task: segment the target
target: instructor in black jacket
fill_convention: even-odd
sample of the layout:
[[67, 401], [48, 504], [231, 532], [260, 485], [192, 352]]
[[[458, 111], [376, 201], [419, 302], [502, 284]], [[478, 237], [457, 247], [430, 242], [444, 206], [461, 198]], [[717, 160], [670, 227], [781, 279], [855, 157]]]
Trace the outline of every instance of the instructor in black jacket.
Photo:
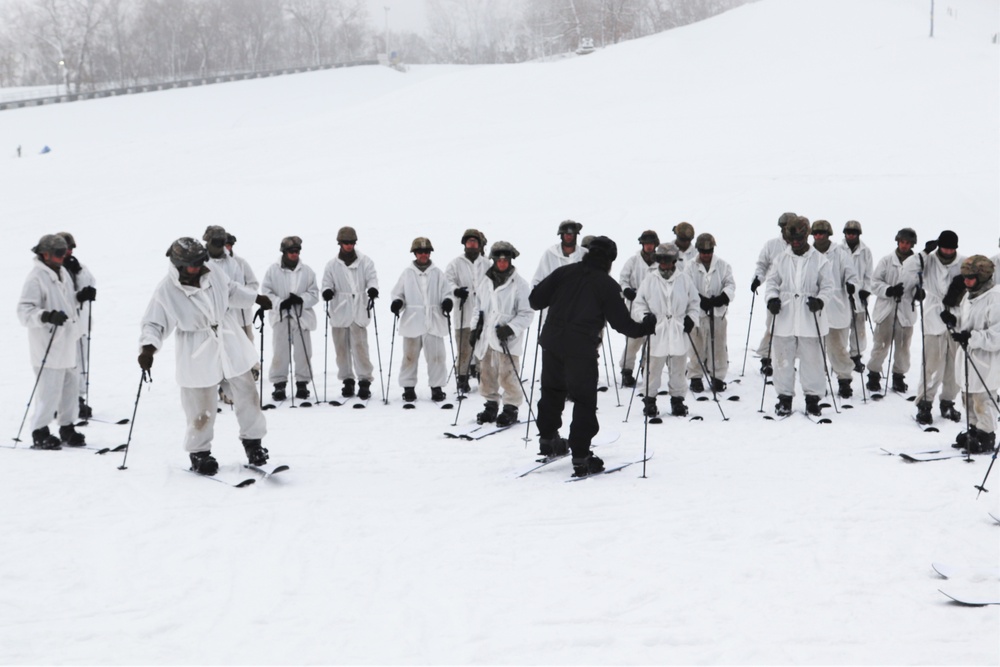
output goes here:
[[598, 351], [605, 322], [620, 333], [633, 338], [645, 337], [655, 330], [656, 317], [648, 313], [640, 324], [632, 320], [622, 298], [620, 285], [608, 274], [617, 255], [616, 243], [604, 235], [591, 240], [588, 252], [581, 262], [558, 268], [534, 287], [529, 297], [530, 306], [536, 310], [549, 308], [539, 342], [542, 348], [541, 397], [538, 404], [537, 422], [541, 454], [545, 457], [567, 453], [567, 441], [559, 437], [558, 430], [562, 424], [562, 414], [567, 396], [574, 402], [573, 415], [568, 442], [573, 458], [574, 476], [579, 477], [604, 471], [603, 461], [591, 453], [589, 444], [600, 428], [597, 418]]

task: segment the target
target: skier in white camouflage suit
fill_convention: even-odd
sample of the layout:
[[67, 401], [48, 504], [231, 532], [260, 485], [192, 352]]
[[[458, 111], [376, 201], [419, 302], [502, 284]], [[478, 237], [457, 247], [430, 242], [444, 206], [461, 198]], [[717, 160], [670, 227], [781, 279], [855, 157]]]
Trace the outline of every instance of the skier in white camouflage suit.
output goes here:
[[353, 397], [357, 387], [357, 397], [367, 401], [371, 396], [374, 367], [370, 359], [368, 329], [375, 300], [379, 295], [377, 271], [372, 259], [356, 250], [357, 234], [353, 227], [346, 226], [339, 229], [337, 235], [338, 255], [326, 263], [322, 280], [322, 297], [326, 303], [338, 368], [338, 378], [342, 383], [341, 395], [345, 398]]
[[685, 269], [699, 295], [699, 315], [695, 319], [695, 328], [691, 333], [694, 348], [689, 351], [687, 372], [692, 393], [704, 392], [702, 363], [708, 369], [710, 377], [705, 379], [712, 383], [711, 390], [717, 393], [725, 391], [727, 386], [724, 380], [728, 371], [728, 322], [726, 318], [729, 303], [735, 295], [735, 283], [731, 267], [727, 261], [715, 256], [716, 241], [713, 235], [704, 232], [697, 237], [695, 247], [698, 253], [697, 259], [689, 264]]
[[910, 366], [910, 347], [916, 315], [915, 309], [911, 307], [914, 289], [913, 276], [904, 275], [903, 262], [913, 255], [913, 248], [917, 242], [917, 233], [911, 228], [903, 228], [895, 236], [897, 247], [893, 252], [880, 259], [875, 268], [872, 277], [872, 292], [878, 297], [872, 313], [872, 319], [875, 323], [872, 350], [867, 364], [868, 376], [866, 387], [873, 392], [882, 390], [880, 384], [882, 365], [890, 351], [894, 349], [892, 368], [888, 369], [892, 377], [892, 391], [905, 392], [908, 388], [905, 382], [905, 375]]
[[695, 237], [695, 230], [692, 224], [688, 222], [680, 222], [671, 229], [675, 235], [674, 244], [678, 249], [679, 255], [678, 260], [677, 269], [681, 271], [687, 271], [690, 264], [697, 260], [698, 254], [696, 249], [693, 244]]
[[817, 416], [821, 415], [820, 398], [825, 392], [826, 380], [820, 339], [827, 334], [828, 328], [823, 311], [834, 290], [834, 283], [828, 259], [808, 244], [809, 221], [801, 215], [786, 224], [785, 232], [790, 245], [776, 258], [767, 278], [765, 295], [768, 309], [775, 316], [772, 346], [774, 358], [774, 385], [779, 397], [774, 413], [781, 417], [791, 414], [797, 359], [800, 384], [804, 393], [807, 414]]
[[[80, 337], [85, 331], [78, 309], [77, 292], [68, 273], [62, 266], [69, 246], [61, 235], [45, 234], [31, 251], [35, 253], [33, 266], [26, 279], [17, 306], [18, 319], [28, 330], [29, 358], [37, 379], [33, 396], [34, 408], [31, 418], [32, 449], [60, 449], [61, 445], [84, 446], [86, 437], [74, 429], [74, 417], [78, 409], [78, 387], [76, 369], [79, 355], [77, 345]], [[55, 420], [59, 425], [59, 436], [52, 435], [48, 425]]]
[[[751, 291], [756, 295], [759, 288], [766, 280], [771, 266], [777, 256], [783, 252], [787, 246], [788, 242], [785, 236], [785, 228], [788, 222], [799, 216], [793, 212], [785, 212], [778, 218], [778, 225], [781, 231], [779, 237], [769, 239], [765, 244], [759, 254], [751, 287]], [[771, 356], [771, 333], [773, 321], [773, 314], [767, 310], [764, 333], [755, 353], [761, 360], [761, 372], [765, 377], [773, 375], [773, 366]]]
[[[633, 308], [638, 289], [647, 276], [656, 272], [658, 267], [653, 258], [655, 250], [660, 244], [658, 234], [653, 230], [645, 230], [639, 237], [640, 251], [628, 258], [620, 273], [619, 284], [631, 314], [634, 315]], [[633, 388], [637, 382], [634, 375], [635, 359], [645, 342], [644, 338], [626, 338], [626, 343], [620, 361], [622, 387]]]
[[[498, 426], [508, 426], [517, 422], [524, 394], [518, 372], [522, 340], [534, 317], [534, 313], [529, 303], [529, 288], [527, 283], [517, 272], [512, 262], [520, 254], [513, 245], [502, 240], [492, 244], [490, 252], [491, 265], [487, 270], [476, 291], [477, 301], [469, 342], [479, 363], [481, 371], [479, 391], [485, 400], [484, 410], [476, 416], [479, 424], [495, 421]], [[502, 398], [502, 410], [498, 414]]]
[[463, 394], [470, 392], [469, 377], [473, 360], [472, 347], [469, 343], [471, 330], [476, 315], [477, 293], [478, 286], [490, 265], [485, 256], [485, 236], [478, 230], [466, 229], [461, 238], [464, 253], [451, 261], [445, 269], [446, 276], [455, 288], [453, 294], [458, 300], [458, 316], [453, 323], [457, 349], [456, 370], [458, 390]]
[[268, 450], [261, 445], [266, 432], [266, 421], [260, 406], [260, 399], [251, 370], [257, 358], [253, 345], [244, 334], [238, 319], [239, 310], [256, 303], [266, 310], [272, 305], [267, 297], [231, 280], [222, 271], [214, 271], [205, 266], [208, 255], [204, 246], [195, 239], [184, 237], [173, 242], [167, 252], [171, 265], [166, 276], [156, 287], [141, 321], [139, 367], [150, 372], [156, 351], [162, 348], [164, 340], [175, 332], [176, 378], [181, 390], [181, 403], [186, 416], [185, 449], [189, 454], [192, 470], [209, 476], [218, 472], [218, 463], [211, 452], [217, 408], [217, 393], [221, 382], [227, 381], [239, 426], [239, 436], [250, 465], [264, 465], [268, 459]]
[[867, 306], [872, 291], [871, 282], [874, 265], [871, 251], [860, 239], [862, 228], [860, 222], [853, 220], [848, 220], [843, 228], [844, 240], [842, 245], [852, 262], [858, 282], [856, 286], [857, 292], [853, 299], [854, 315], [849, 334], [851, 360], [854, 366], [854, 373], [864, 373], [862, 355], [867, 347]]
[[546, 249], [536, 269], [531, 284], [532, 288], [556, 269], [582, 260], [587, 251], [585, 247], [578, 243], [578, 238], [583, 225], [572, 220], [564, 220], [558, 227], [557, 234], [560, 238], [560, 242]]
[[74, 236], [68, 232], [59, 232], [59, 236], [63, 237], [67, 244], [67, 250], [62, 268], [69, 274], [75, 290], [81, 328], [83, 332], [78, 340], [78, 356], [76, 369], [79, 387], [78, 414], [81, 419], [89, 419], [93, 416], [91, 407], [85, 399], [89, 392], [90, 331], [92, 326], [92, 305], [96, 298], [96, 280], [88, 268], [81, 263], [75, 255], [76, 242]]
[[825, 337], [826, 352], [830, 362], [830, 372], [836, 376], [838, 383], [838, 395], [843, 398], [850, 398], [853, 394], [852, 383], [854, 368], [850, 355], [851, 326], [853, 321], [853, 312], [850, 307], [850, 300], [857, 291], [858, 278], [849, 255], [843, 246], [832, 244], [831, 238], [833, 231], [832, 226], [827, 220], [817, 220], [812, 223], [813, 248], [825, 256], [829, 262], [834, 284], [834, 289], [823, 310], [826, 317], [829, 330]]

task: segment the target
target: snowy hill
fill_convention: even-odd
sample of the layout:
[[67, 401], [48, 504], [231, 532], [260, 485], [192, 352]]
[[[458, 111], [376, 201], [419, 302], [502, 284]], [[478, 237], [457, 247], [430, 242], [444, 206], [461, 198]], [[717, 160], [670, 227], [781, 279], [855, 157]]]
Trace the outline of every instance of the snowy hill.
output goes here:
[[[922, 0], [762, 0], [707, 21], [570, 60], [509, 66], [358, 68], [0, 113], [0, 208], [9, 256], [0, 269], [3, 424], [15, 436], [34, 378], [14, 308], [40, 234], [73, 231], [80, 259], [97, 275], [91, 397], [99, 416], [129, 418], [136, 400], [138, 323], [153, 288], [168, 268], [163, 254], [171, 241], [220, 223], [239, 238], [236, 248], [262, 276], [286, 234], [303, 237], [303, 261], [319, 271], [334, 253], [336, 228], [352, 224], [387, 293], [407, 261], [411, 238], [430, 236], [441, 266], [457, 255], [467, 226], [519, 247], [518, 269], [529, 276], [566, 217], [619, 241], [615, 277], [643, 229], [657, 229], [664, 240], [682, 219], [716, 236], [719, 256], [733, 264], [739, 291], [729, 314], [730, 403], [690, 403], [703, 422], [671, 421], [648, 429], [649, 468], [567, 485], [568, 462], [518, 480], [538, 446], [512, 431], [472, 443], [443, 438], [456, 413], [437, 410], [421, 385], [417, 410], [400, 410], [397, 344], [388, 404], [357, 411], [327, 406], [269, 412], [267, 446], [292, 471], [236, 491], [184, 473], [183, 423], [170, 343], [159, 355], [139, 403], [126, 472], [118, 455], [0, 450], [5, 556], [0, 572], [0, 663], [486, 663], [997, 664], [1000, 660], [1000, 610], [954, 607], [936, 589], [952, 585], [1000, 596], [1000, 582], [973, 576], [947, 583], [929, 568], [933, 560], [980, 570], [1000, 559], [998, 471], [975, 498], [989, 461], [906, 464], [878, 450], [948, 445], [961, 425], [939, 422], [940, 434], [922, 433], [912, 420], [913, 405], [896, 396], [843, 410], [825, 427], [796, 416], [780, 423], [762, 420], [775, 401], [750, 357], [740, 378], [747, 328], [753, 345], [763, 332], [764, 314], [748, 290], [758, 252], [784, 210], [830, 220], [838, 234], [847, 219], [858, 219], [876, 258], [889, 252], [896, 229], [914, 226], [922, 243], [948, 227], [959, 233], [961, 253], [994, 255], [1000, 223], [1000, 72], [997, 3], [985, 0], [939, 2], [934, 39], [928, 39], [928, 3]], [[645, 439], [639, 404], [612, 390], [599, 396], [602, 429], [622, 436], [599, 451], [609, 464], [641, 456]], [[243, 460], [234, 415], [219, 414], [214, 452], [230, 471]], [[383, 369], [388, 375], [392, 319], [384, 297], [377, 309]], [[92, 424], [85, 431], [95, 445], [124, 443], [129, 427]], [[482, 405], [474, 393], [457, 418], [464, 424]], [[920, 369], [918, 332], [908, 381], [915, 387]], [[322, 331], [314, 333], [314, 369], [323, 367]], [[330, 358], [328, 397], [340, 386]], [[623, 338], [611, 336], [616, 364]]]

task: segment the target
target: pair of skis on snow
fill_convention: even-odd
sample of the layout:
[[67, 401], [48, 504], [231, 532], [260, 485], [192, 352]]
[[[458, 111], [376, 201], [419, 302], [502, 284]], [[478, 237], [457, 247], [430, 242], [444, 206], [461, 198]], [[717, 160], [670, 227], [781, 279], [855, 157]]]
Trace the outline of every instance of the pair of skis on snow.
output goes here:
[[247, 477], [238, 473], [229, 473], [221, 471], [215, 475], [205, 475], [189, 468], [183, 470], [189, 473], [205, 479], [230, 486], [236, 488], [244, 488], [255, 484], [258, 479], [267, 479], [290, 469], [289, 465], [279, 464], [256, 466], [249, 464], [242, 464], [243, 468], [257, 473], [260, 477]]
[[[997, 591], [1000, 580], [1000, 567], [993, 566], [980, 569], [963, 568], [939, 562], [931, 563], [932, 569], [942, 578], [951, 582], [960, 578], [969, 583], [975, 584], [976, 588], [963, 587], [959, 589], [950, 586], [938, 589], [941, 593], [958, 605], [978, 607], [992, 605], [1000, 605], [1000, 596]], [[982, 587], [983, 582], [993, 582], [988, 589]], [[993, 520], [1000, 524], [1000, 518], [990, 514]]]

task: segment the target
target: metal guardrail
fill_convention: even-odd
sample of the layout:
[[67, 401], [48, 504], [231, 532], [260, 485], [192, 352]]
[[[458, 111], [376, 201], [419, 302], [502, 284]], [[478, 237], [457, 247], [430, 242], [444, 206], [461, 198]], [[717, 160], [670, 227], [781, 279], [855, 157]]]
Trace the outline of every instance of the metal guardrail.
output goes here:
[[266, 71], [228, 74], [214, 74], [173, 81], [140, 84], [74, 93], [66, 93], [19, 100], [0, 101], [0, 111], [9, 109], [20, 108], [142, 93], [253, 79], [263, 78], [321, 70], [358, 66], [379, 65], [378, 60], [362, 60], [320, 65], [284, 68]]

